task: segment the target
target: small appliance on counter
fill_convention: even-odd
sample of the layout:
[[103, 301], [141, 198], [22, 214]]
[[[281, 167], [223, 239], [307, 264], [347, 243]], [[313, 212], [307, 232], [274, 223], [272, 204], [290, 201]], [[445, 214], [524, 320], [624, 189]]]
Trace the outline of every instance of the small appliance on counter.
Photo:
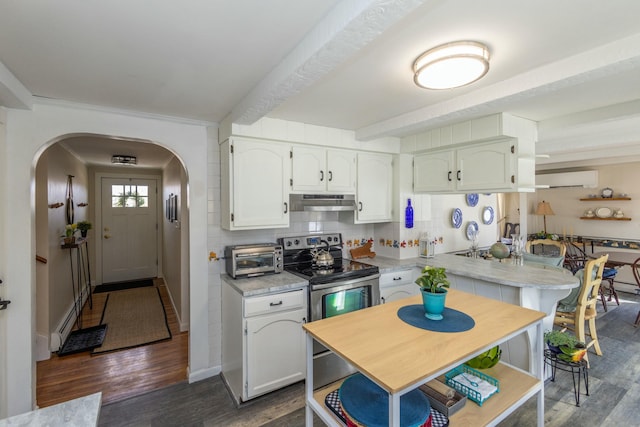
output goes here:
[[283, 251], [282, 246], [275, 243], [260, 243], [258, 244], [252, 244], [228, 246], [225, 249], [226, 270], [227, 274], [235, 279], [241, 277], [252, 277], [272, 273], [281, 273], [283, 270]]

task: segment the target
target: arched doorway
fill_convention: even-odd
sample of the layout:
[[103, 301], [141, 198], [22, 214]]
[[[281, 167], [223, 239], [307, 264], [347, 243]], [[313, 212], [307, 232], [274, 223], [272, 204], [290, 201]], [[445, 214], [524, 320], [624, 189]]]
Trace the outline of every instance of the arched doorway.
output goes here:
[[[37, 358], [37, 403], [41, 408], [100, 390], [103, 394], [103, 404], [136, 395], [186, 379], [188, 347], [188, 318], [189, 314], [188, 291], [188, 259], [182, 256], [181, 235], [188, 237], [188, 220], [178, 228], [164, 218], [161, 200], [167, 199], [168, 195], [186, 195], [187, 175], [180, 161], [168, 150], [150, 143], [98, 135], [72, 135], [60, 139], [43, 151], [36, 168], [36, 249], [47, 254], [47, 264], [36, 266], [36, 310]], [[110, 210], [111, 194], [101, 194], [105, 188], [118, 187], [113, 183], [125, 183], [128, 189], [134, 182], [145, 198], [144, 207], [118, 210], [123, 211], [136, 210], [134, 217], [145, 225], [144, 230], [128, 230], [138, 232], [134, 239], [126, 234], [120, 238], [133, 240], [132, 246], [137, 256], [143, 243], [155, 242], [149, 250], [155, 265], [143, 273], [148, 277], [158, 277], [154, 284], [162, 293], [172, 335], [171, 341], [152, 348], [123, 350], [117, 354], [94, 356], [88, 351], [61, 357], [48, 353], [58, 349], [72, 328], [77, 328], [73, 311], [83, 302], [68, 304], [70, 295], [69, 276], [73, 279], [73, 271], [69, 271], [65, 251], [60, 250], [57, 232], [67, 221], [64, 208], [52, 208], [43, 201], [60, 199], [65, 176], [73, 184], [76, 220], [86, 220], [96, 225], [89, 234], [86, 244], [93, 270], [93, 286], [110, 280], [104, 269], [110, 252], [102, 246], [113, 242], [114, 228], [123, 221], [105, 221], [104, 212]], [[92, 299], [96, 307], [90, 307], [85, 297], [82, 327], [89, 328], [97, 324], [106, 300], [104, 295], [95, 294]], [[134, 153], [145, 158], [146, 168], [114, 166], [108, 163], [114, 153]], [[181, 208], [178, 215], [181, 219], [187, 217]], [[165, 273], [163, 265], [172, 266]], [[141, 212], [150, 212], [140, 219]], [[117, 364], [121, 369], [112, 369]], [[134, 276], [138, 270], [132, 268]]]
[[[11, 208], [3, 210], [4, 249], [0, 252], [5, 269], [3, 283], [5, 295], [11, 295], [11, 309], [3, 313], [1, 329], [6, 332], [0, 339], [6, 352], [4, 365], [0, 367], [0, 389], [5, 391], [0, 397], [4, 413], [8, 416], [29, 411], [35, 407], [35, 324], [36, 285], [35, 274], [35, 166], [42, 152], [65, 135], [84, 133], [103, 135], [126, 135], [126, 139], [155, 142], [172, 151], [180, 158], [189, 177], [187, 199], [189, 226], [187, 247], [190, 255], [207, 252], [207, 233], [201, 232], [207, 229], [207, 150], [210, 143], [216, 144], [216, 129], [212, 132], [208, 125], [169, 120], [68, 105], [38, 104], [31, 110], [8, 110], [6, 116], [6, 138], [0, 161], [4, 165], [3, 174], [11, 180], [5, 180], [2, 187], [4, 199], [11, 201]], [[189, 306], [189, 380], [193, 381], [215, 375], [216, 358], [210, 356], [210, 341], [217, 341], [216, 335], [210, 333], [209, 310], [209, 274], [207, 256], [188, 256]]]

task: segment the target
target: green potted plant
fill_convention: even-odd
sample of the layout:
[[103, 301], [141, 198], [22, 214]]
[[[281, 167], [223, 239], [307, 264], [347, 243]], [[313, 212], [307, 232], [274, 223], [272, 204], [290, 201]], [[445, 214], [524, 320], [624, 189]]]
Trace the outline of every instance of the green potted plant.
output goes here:
[[87, 221], [79, 221], [77, 224], [77, 229], [79, 229], [82, 237], [86, 237], [87, 235], [87, 231], [92, 228], [92, 226], [91, 222]]
[[550, 351], [556, 354], [559, 359], [571, 362], [577, 362], [581, 360], [586, 353], [586, 344], [578, 340], [575, 336], [559, 330], [552, 330], [544, 332], [544, 339]]
[[414, 282], [421, 287], [421, 293], [425, 310], [425, 317], [432, 320], [441, 320], [444, 309], [447, 292], [450, 284], [447, 278], [445, 268], [428, 266], [424, 266], [422, 273]]

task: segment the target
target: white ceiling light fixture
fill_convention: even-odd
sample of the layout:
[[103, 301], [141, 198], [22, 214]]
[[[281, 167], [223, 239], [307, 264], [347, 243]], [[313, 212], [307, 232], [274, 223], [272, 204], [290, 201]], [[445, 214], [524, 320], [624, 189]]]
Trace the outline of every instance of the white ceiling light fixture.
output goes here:
[[427, 51], [418, 57], [413, 64], [414, 82], [421, 87], [435, 90], [456, 88], [472, 83], [483, 77], [489, 71], [489, 50], [485, 45], [474, 41], [457, 41], [438, 46]]
[[111, 163], [113, 164], [130, 165], [136, 165], [137, 163], [137, 159], [135, 156], [123, 155], [113, 155], [111, 159]]

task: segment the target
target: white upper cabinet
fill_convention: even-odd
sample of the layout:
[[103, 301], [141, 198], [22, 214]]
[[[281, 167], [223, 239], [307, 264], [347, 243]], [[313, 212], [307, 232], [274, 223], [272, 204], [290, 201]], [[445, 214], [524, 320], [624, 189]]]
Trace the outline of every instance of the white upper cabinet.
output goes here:
[[357, 190], [356, 197], [357, 203], [355, 219], [355, 223], [365, 223], [388, 222], [392, 220], [392, 207], [393, 165], [392, 154], [357, 153]]
[[334, 150], [310, 146], [293, 146], [292, 151], [292, 192], [313, 194], [318, 193], [347, 194], [354, 194], [356, 189], [356, 152], [344, 150]]
[[453, 150], [447, 150], [432, 153], [416, 155], [414, 158], [414, 192], [432, 192], [455, 191], [455, 154]]
[[481, 191], [501, 191], [505, 192], [524, 191], [531, 191], [533, 187], [528, 177], [534, 172], [535, 160], [532, 156], [519, 156], [518, 149], [518, 141], [514, 138], [504, 138], [496, 141], [477, 143], [450, 149], [419, 154], [414, 157], [414, 192], [447, 193]]
[[289, 180], [291, 173], [291, 167], [289, 146], [281, 143], [233, 137], [221, 144], [221, 228], [231, 230], [288, 227], [289, 223]]

